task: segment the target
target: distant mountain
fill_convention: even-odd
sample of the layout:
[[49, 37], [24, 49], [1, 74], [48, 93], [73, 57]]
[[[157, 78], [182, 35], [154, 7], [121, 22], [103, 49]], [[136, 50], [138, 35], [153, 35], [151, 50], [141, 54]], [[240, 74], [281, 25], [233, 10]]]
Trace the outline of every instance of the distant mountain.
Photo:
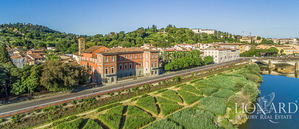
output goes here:
[[224, 42], [226, 41], [231, 42], [238, 42], [241, 36], [237, 35], [233, 35], [228, 33], [217, 31], [213, 34], [208, 35], [204, 33], [200, 34], [193, 33], [191, 29], [185, 28], [177, 28], [173, 25], [169, 25], [165, 28], [158, 29], [154, 24], [152, 27], [145, 28], [141, 27], [134, 31], [126, 33], [122, 31], [118, 33], [112, 32], [106, 35], [98, 34], [92, 36], [69, 34], [60, 32], [41, 25], [26, 24], [20, 23], [13, 24], [4, 24], [0, 25], [0, 41], [8, 43], [11, 47], [22, 46], [28, 49], [34, 48], [38, 49], [38, 48], [51, 46], [52, 47], [56, 47], [57, 51], [64, 53], [75, 53], [77, 50], [77, 38], [82, 37], [86, 38], [86, 46], [89, 47], [96, 45], [103, 45], [109, 47], [123, 46], [124, 47], [137, 47], [141, 46], [146, 43], [148, 43], [158, 47], [168, 47], [177, 44], [186, 43], [190, 43], [192, 44], [201, 42], [201, 43]]

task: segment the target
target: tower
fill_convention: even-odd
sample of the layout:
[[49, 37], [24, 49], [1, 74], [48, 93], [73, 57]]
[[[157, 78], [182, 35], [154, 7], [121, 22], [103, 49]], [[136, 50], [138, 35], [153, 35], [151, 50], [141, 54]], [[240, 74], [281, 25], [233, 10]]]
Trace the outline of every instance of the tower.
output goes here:
[[85, 49], [85, 39], [83, 38], [79, 38], [78, 41], [78, 45], [79, 49], [78, 47], [79, 55], [83, 54], [82, 53]]

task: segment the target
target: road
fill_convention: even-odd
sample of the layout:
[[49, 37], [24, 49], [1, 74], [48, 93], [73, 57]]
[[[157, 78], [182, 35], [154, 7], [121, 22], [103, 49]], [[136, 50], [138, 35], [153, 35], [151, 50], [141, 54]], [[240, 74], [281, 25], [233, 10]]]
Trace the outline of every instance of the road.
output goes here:
[[198, 72], [211, 69], [218, 67], [245, 61], [244, 59], [240, 59], [238, 60], [232, 61], [219, 64], [213, 64], [205, 66], [192, 68], [174, 72], [164, 74], [157, 76], [147, 77], [135, 80], [125, 81], [127, 82], [113, 84], [105, 86], [81, 91], [74, 93], [70, 93], [56, 97], [55, 96], [48, 98], [44, 98], [31, 100], [27, 101], [0, 106], [0, 118], [6, 116], [15, 114], [15, 113], [27, 110], [33, 109], [37, 107], [42, 107], [48, 105], [54, 104], [65, 101], [70, 100], [74, 100], [74, 99], [93, 95], [103, 93], [120, 89], [132, 87], [143, 84], [160, 81], [178, 76], [186, 75], [194, 72]]

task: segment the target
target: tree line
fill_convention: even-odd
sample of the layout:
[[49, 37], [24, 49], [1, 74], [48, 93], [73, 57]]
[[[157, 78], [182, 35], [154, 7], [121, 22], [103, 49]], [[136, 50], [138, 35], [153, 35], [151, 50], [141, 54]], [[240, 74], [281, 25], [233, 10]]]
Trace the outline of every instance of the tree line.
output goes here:
[[277, 48], [273, 47], [272, 47], [268, 49], [260, 49], [252, 48], [248, 51], [244, 52], [239, 55], [242, 57], [251, 57], [256, 56], [254, 57], [269, 56], [277, 56], [279, 51]]
[[146, 28], [141, 27], [134, 31], [125, 33], [124, 30], [118, 33], [114, 32], [107, 34], [98, 34], [90, 36], [84, 35], [79, 35], [68, 33], [64, 33], [56, 31], [44, 26], [30, 24], [16, 23], [14, 24], [4, 24], [0, 25], [0, 40], [9, 44], [11, 47], [22, 46], [26, 49], [36, 48], [35, 49], [47, 47], [56, 47], [56, 52], [67, 53], [74, 53], [78, 51], [77, 38], [80, 37], [84, 37], [86, 40], [86, 46], [89, 47], [97, 45], [102, 45], [108, 47], [115, 47], [119, 46], [126, 47], [138, 47], [144, 44], [151, 44], [158, 47], [167, 47], [172, 46], [176, 44], [187, 43], [193, 44], [195, 43], [199, 43], [228, 42], [241, 42], [238, 40], [242, 37], [239, 35], [233, 35], [226, 32], [217, 31], [213, 34], [208, 34], [204, 33], [200, 34], [193, 33], [191, 29], [185, 28], [178, 28], [172, 25], [168, 25], [166, 28], [162, 28], [158, 29], [156, 25]]
[[200, 55], [200, 51], [198, 50], [194, 50], [190, 51], [172, 52], [165, 52], [163, 56], [164, 58], [162, 61], [164, 65], [164, 70], [169, 71], [179, 70], [182, 69], [199, 66], [203, 66], [204, 65], [213, 63], [213, 58], [210, 56], [204, 57], [204, 60]]

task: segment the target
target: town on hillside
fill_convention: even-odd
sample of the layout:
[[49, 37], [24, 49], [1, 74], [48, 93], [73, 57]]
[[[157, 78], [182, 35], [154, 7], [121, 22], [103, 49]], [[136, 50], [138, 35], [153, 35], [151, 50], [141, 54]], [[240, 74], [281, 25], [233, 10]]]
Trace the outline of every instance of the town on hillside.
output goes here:
[[[109, 48], [105, 46], [92, 46], [86, 49], [86, 42], [84, 38], [78, 38], [78, 52], [73, 54], [61, 54], [57, 53], [57, 55], [61, 61], [65, 63], [74, 62], [87, 69], [91, 75], [90, 81], [99, 84], [114, 83], [120, 80], [131, 78], [146, 76], [153, 76], [161, 74], [166, 70], [175, 70], [183, 67], [175, 68], [169, 68], [166, 64], [171, 62], [169, 59], [171, 54], [198, 51], [199, 56], [203, 59], [206, 57], [213, 57], [213, 63], [220, 63], [235, 60], [241, 57], [246, 57], [250, 56], [254, 57], [265, 56], [292, 56], [299, 55], [299, 41], [296, 39], [267, 39], [256, 36], [242, 36], [239, 43], [221, 42], [186, 44], [188, 43], [177, 44], [173, 46], [164, 48], [155, 46], [151, 44], [144, 44], [140, 47], [123, 47], [121, 46]], [[55, 53], [55, 47], [49, 47], [38, 49], [23, 50], [23, 47], [15, 47], [13, 48], [7, 47], [8, 53], [13, 64], [18, 68], [22, 68], [26, 65], [43, 64], [46, 60], [48, 53]], [[191, 29], [193, 33], [200, 34], [204, 33], [210, 35], [214, 34], [217, 30], [209, 29], [201, 29], [197, 28], [195, 29]], [[271, 42], [269, 45], [262, 42]]]

